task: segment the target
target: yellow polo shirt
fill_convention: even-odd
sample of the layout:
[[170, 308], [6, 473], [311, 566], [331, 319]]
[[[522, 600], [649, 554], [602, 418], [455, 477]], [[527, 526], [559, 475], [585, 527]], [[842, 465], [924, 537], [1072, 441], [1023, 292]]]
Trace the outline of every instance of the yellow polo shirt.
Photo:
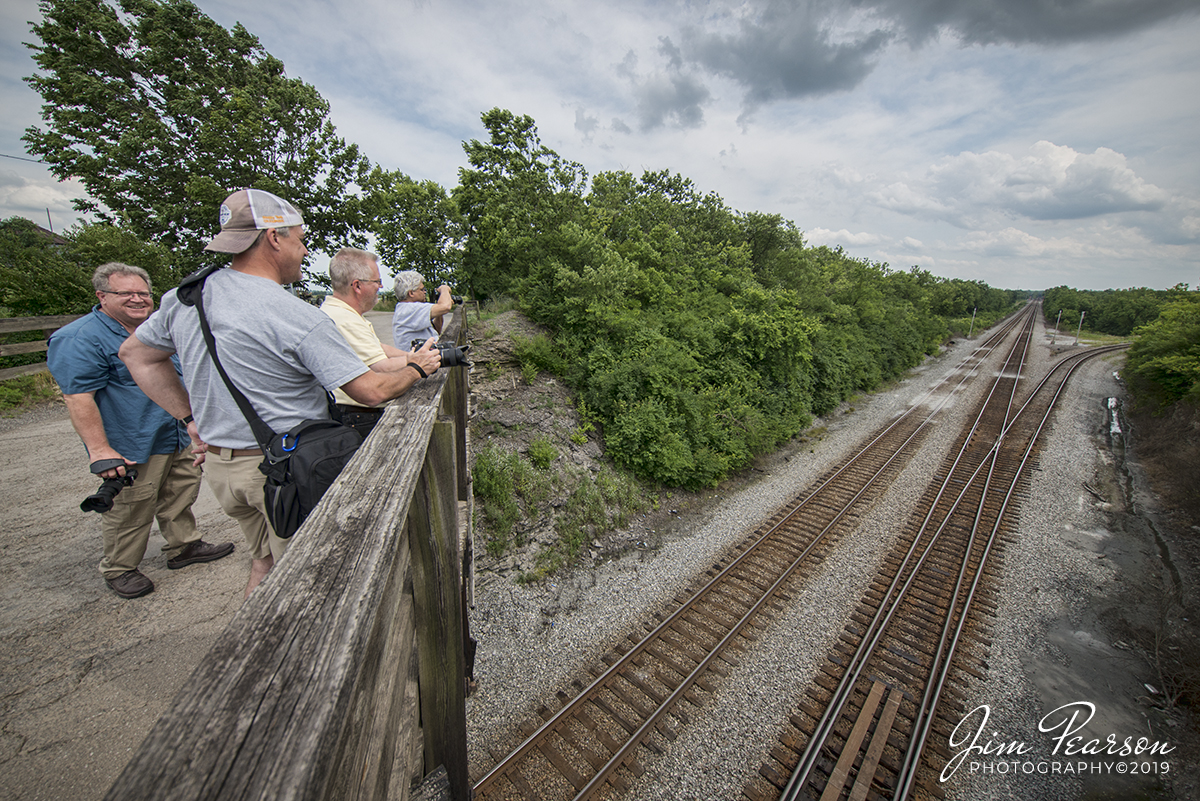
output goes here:
[[[357, 355], [368, 366], [387, 358], [380, 341], [371, 323], [347, 303], [331, 295], [324, 300], [320, 308], [333, 320], [339, 331]], [[340, 404], [362, 406], [338, 387], [334, 391], [335, 401]]]

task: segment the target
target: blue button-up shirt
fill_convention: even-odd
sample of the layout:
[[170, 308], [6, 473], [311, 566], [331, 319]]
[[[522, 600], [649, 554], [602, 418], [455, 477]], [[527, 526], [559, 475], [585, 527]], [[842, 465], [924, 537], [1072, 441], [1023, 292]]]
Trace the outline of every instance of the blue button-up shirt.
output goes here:
[[[119, 349], [129, 334], [122, 325], [95, 306], [91, 313], [54, 332], [48, 342], [47, 366], [64, 394], [93, 393], [103, 422], [109, 445], [126, 458], [144, 464], [152, 454], [175, 453], [191, 444], [185, 427], [145, 395], [137, 385], [118, 355]], [[171, 356], [177, 373], [181, 372], [177, 357]]]

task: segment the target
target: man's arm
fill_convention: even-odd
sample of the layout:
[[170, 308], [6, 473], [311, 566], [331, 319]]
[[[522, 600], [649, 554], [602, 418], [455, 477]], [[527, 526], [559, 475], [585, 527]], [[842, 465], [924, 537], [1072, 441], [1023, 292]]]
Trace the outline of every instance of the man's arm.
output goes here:
[[432, 346], [436, 338], [430, 338], [420, 350], [407, 354], [407, 360], [403, 369], [398, 368], [390, 371], [377, 371], [374, 364], [369, 371], [360, 375], [340, 387], [356, 403], [366, 406], [376, 406], [401, 395], [422, 377], [417, 370], [407, 366], [410, 363], [419, 366], [426, 375], [432, 374], [440, 367], [441, 352]]
[[402, 358], [406, 364], [410, 356], [410, 352], [401, 349], [380, 341], [380, 345], [381, 345], [385, 354], [389, 358]]
[[[149, 398], [179, 421], [193, 415], [189, 396], [179, 377], [171, 360], [173, 352], [160, 350], [141, 342], [136, 335], [126, 338], [118, 354], [139, 387]], [[207, 445], [200, 439], [196, 422], [194, 420], [186, 426], [192, 442], [196, 465], [203, 463]]]
[[372, 363], [368, 366], [372, 371], [384, 373], [396, 372], [407, 367], [409, 361], [407, 353], [399, 357], [387, 358]]
[[[63, 395], [72, 425], [82, 440], [88, 453], [89, 463], [109, 459], [119, 459], [128, 465], [135, 464], [110, 446], [98, 406], [95, 401], [94, 392], [79, 393]], [[125, 467], [119, 466], [98, 474], [103, 478], [110, 478], [125, 475]]]
[[442, 317], [453, 309], [454, 305], [449, 285], [444, 284], [439, 287], [439, 296], [437, 301], [433, 304], [430, 312], [431, 322], [435, 329], [440, 333], [442, 329]]

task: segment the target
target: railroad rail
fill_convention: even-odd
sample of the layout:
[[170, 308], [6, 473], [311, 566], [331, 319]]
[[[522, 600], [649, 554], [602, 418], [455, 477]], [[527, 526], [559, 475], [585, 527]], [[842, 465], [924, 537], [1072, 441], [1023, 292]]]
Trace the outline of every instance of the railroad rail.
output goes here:
[[980, 675], [997, 585], [996, 568], [1010, 531], [1011, 511], [1022, 490], [1042, 432], [1069, 379], [1084, 361], [1124, 347], [1098, 348], [1063, 359], [1018, 403], [1022, 369], [1017, 354], [1028, 344], [1026, 331], [971, 427], [962, 436], [941, 470], [942, 480], [931, 485], [884, 564], [804, 703], [796, 710], [759, 777], [743, 790], [746, 799], [843, 799], [940, 797], [937, 763], [949, 757], [947, 736], [963, 713], [959, 693], [970, 675]]
[[[559, 693], [559, 711], [543, 710], [543, 720], [512, 753], [503, 758], [475, 783], [475, 798], [519, 799], [584, 798], [619, 795], [642, 770], [638, 762], [639, 750], [660, 751], [689, 720], [690, 706], [702, 706], [717, 679], [738, 665], [738, 654], [788, 601], [792, 590], [808, 578], [887, 488], [922, 442], [931, 424], [959, 392], [1014, 337], [1025, 345], [1010, 349], [989, 398], [1004, 399], [998, 424], [1002, 432], [1013, 417], [1021, 347], [1028, 347], [1038, 307], [1031, 305], [982, 343], [954, 374], [868, 438], [858, 451], [818, 480], [813, 490], [780, 511], [675, 599], [675, 606], [646, 623], [647, 635], [632, 635], [594, 670], [592, 682], [576, 682], [574, 695]], [[970, 441], [982, 438], [982, 421], [966, 435]]]

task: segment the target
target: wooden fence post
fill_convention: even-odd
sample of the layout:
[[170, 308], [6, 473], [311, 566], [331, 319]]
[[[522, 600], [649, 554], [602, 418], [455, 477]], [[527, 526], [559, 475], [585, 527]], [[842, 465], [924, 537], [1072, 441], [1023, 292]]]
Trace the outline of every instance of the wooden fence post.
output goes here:
[[452, 420], [441, 419], [433, 425], [424, 468], [415, 490], [409, 512], [409, 541], [413, 559], [413, 584], [419, 666], [422, 722], [425, 739], [425, 774], [444, 764], [448, 774], [452, 800], [469, 801], [471, 792], [467, 766], [467, 744], [465, 724], [465, 665], [463, 644], [457, 514], [456, 426]]

